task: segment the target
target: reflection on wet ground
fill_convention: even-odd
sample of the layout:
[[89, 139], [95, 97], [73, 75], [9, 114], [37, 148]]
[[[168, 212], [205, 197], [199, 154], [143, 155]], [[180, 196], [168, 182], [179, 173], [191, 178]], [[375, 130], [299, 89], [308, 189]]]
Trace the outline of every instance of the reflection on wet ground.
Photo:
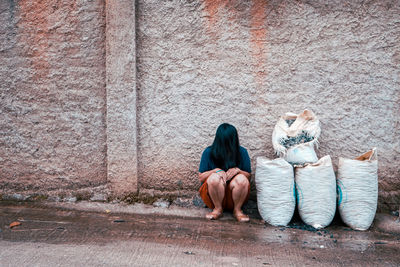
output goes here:
[[[299, 227], [273, 227], [265, 224], [260, 220], [253, 218], [249, 224], [241, 224], [234, 221], [229, 214], [219, 221], [207, 221], [206, 219], [159, 215], [117, 214], [108, 211], [100, 212], [79, 211], [60, 209], [49, 209], [38, 204], [20, 203], [0, 203], [0, 240], [16, 242], [39, 242], [51, 244], [83, 244], [88, 243], [105, 244], [116, 241], [128, 241], [132, 240], [168, 244], [183, 244], [204, 249], [223, 251], [227, 254], [234, 254], [239, 252], [247, 257], [255, 257], [271, 253], [282, 253], [288, 257], [294, 257], [301, 262], [305, 258], [317, 259], [319, 263], [328, 263], [341, 265], [354, 264], [372, 265], [379, 264], [395, 266], [400, 263], [400, 236], [378, 232], [373, 230], [362, 232], [352, 230], [339, 222], [319, 231], [310, 231], [304, 230]], [[9, 224], [18, 220], [22, 225], [10, 229]]]

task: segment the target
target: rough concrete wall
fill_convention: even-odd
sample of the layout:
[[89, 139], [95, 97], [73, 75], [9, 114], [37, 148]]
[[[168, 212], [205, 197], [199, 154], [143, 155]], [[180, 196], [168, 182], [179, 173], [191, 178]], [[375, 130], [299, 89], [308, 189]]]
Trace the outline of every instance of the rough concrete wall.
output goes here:
[[319, 156], [331, 155], [336, 165], [339, 156], [354, 157], [375, 146], [379, 149], [379, 199], [381, 209], [400, 204], [400, 167], [398, 163], [400, 150], [400, 89], [399, 78], [400, 48], [400, 1], [266, 1], [259, 0], [235, 1], [177, 1], [139, 0], [137, 17], [138, 101], [139, 189], [179, 194], [191, 193], [198, 188], [197, 172], [202, 150], [212, 142], [217, 126], [224, 121], [237, 126], [242, 145], [248, 148], [254, 166], [256, 157], [262, 155], [274, 157], [271, 141], [272, 130], [279, 117], [287, 111], [300, 112], [305, 108], [313, 110], [320, 118], [322, 125]]
[[105, 24], [104, 1], [48, 1], [9, 0], [0, 2], [0, 167], [0, 193], [17, 192], [44, 194], [77, 192], [76, 189], [102, 187], [106, 182], [105, 77]]
[[106, 65], [107, 87], [107, 178], [114, 195], [119, 196], [137, 192], [137, 154], [136, 91], [136, 48], [135, 25], [135, 2], [131, 0], [108, 0], [106, 6]]

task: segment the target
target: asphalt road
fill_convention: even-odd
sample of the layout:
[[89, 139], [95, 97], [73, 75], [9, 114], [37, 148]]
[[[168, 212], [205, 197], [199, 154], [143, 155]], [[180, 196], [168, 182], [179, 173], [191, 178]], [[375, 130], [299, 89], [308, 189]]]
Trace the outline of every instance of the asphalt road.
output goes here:
[[[241, 224], [234, 221], [231, 215], [227, 213], [220, 221], [209, 221], [197, 216], [192, 217], [171, 215], [123, 213], [105, 209], [101, 211], [75, 210], [59, 207], [51, 207], [33, 203], [0, 203], [0, 266], [378, 266], [400, 266], [400, 235], [383, 233], [372, 230], [363, 232], [354, 231], [339, 223], [318, 231], [312, 231], [283, 227], [274, 227], [264, 224], [261, 220], [253, 218], [249, 224]], [[19, 222], [21, 225], [10, 228], [11, 222]], [[193, 211], [186, 209], [189, 215]]]

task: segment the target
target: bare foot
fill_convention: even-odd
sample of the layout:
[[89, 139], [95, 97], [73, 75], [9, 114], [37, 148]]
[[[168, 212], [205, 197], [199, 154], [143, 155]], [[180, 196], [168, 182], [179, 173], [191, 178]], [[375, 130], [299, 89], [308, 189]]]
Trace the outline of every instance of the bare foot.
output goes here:
[[220, 218], [221, 216], [222, 218], [223, 213], [222, 211], [214, 209], [214, 210], [206, 215], [206, 218], [210, 220], [216, 220]]
[[237, 212], [233, 212], [233, 216], [235, 217], [238, 222], [248, 222], [250, 221], [249, 216], [245, 214], [241, 211]]

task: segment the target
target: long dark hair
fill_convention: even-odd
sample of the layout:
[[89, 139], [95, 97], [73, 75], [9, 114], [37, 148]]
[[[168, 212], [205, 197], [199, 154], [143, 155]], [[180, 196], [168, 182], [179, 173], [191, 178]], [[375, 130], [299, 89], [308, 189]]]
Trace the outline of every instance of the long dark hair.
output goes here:
[[217, 129], [216, 133], [215, 138], [211, 147], [211, 158], [214, 163], [217, 167], [222, 169], [226, 171], [227, 170], [234, 167], [238, 167], [240, 162], [240, 147], [238, 135], [237, 131], [235, 127], [227, 123], [222, 123]]

